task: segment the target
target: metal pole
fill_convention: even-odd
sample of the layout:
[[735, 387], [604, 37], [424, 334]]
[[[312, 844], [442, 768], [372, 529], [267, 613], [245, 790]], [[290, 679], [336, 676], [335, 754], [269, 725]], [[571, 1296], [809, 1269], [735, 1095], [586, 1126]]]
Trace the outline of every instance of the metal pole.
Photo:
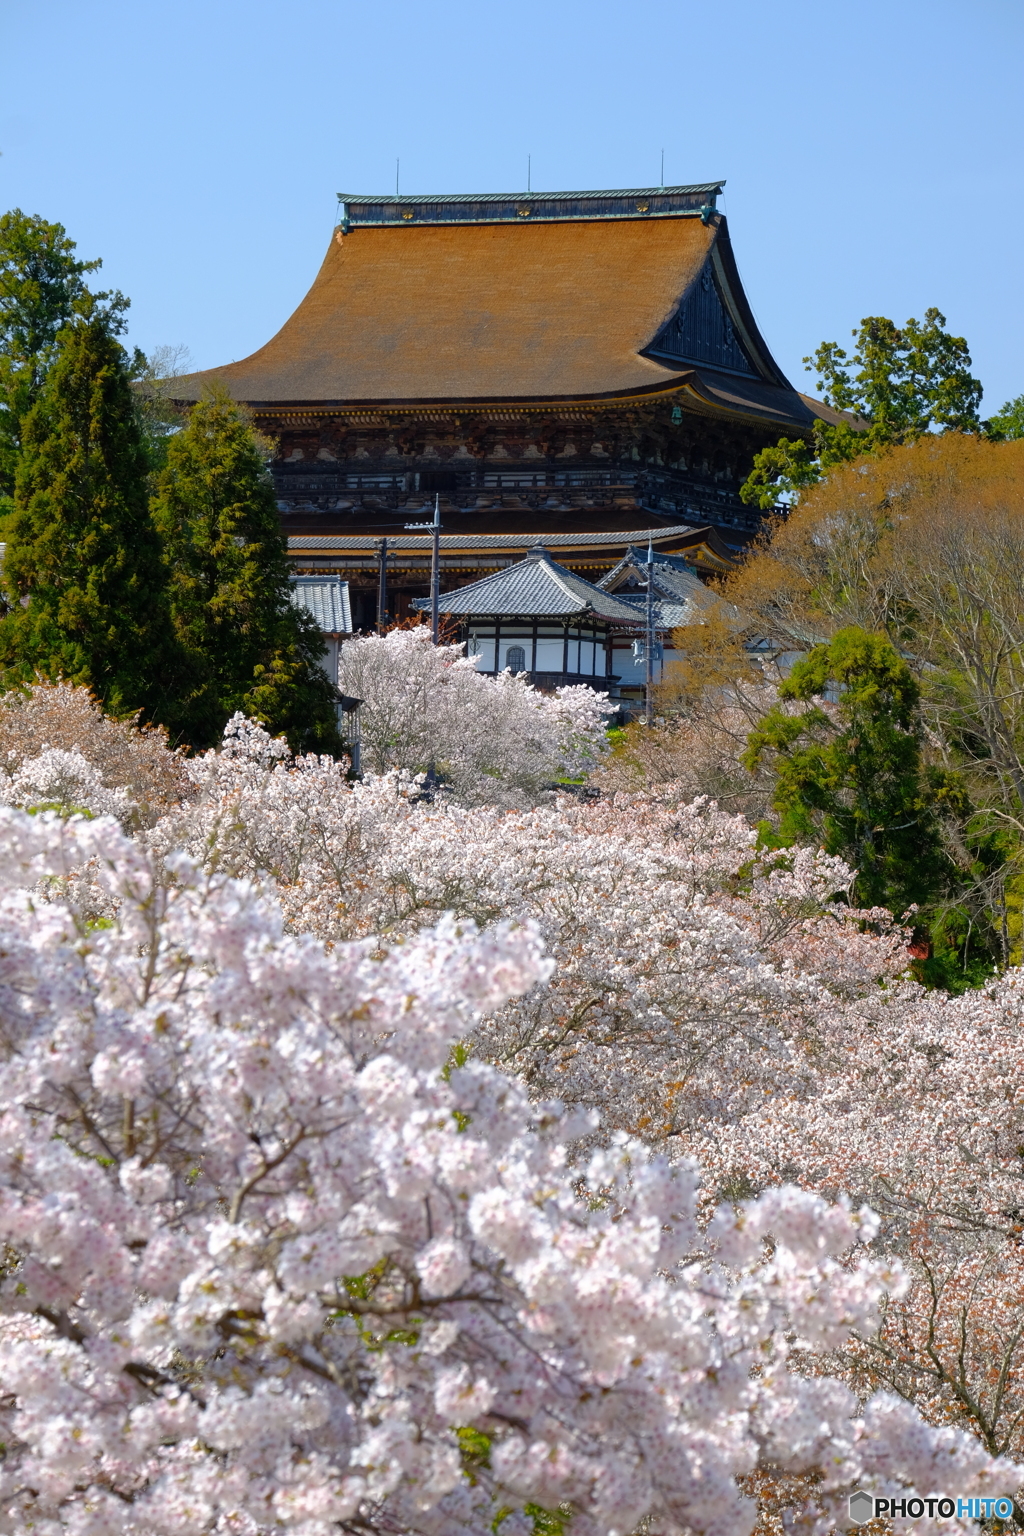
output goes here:
[[431, 582], [431, 638], [434, 645], [439, 644], [439, 558], [440, 516], [439, 493], [435, 497], [435, 507], [433, 527]]
[[646, 665], [643, 683], [643, 697], [645, 697], [646, 723], [654, 726], [654, 543], [648, 538], [648, 632], [646, 636], [645, 655]]
[[382, 632], [387, 622], [387, 566], [388, 542], [386, 538], [382, 538], [376, 547], [379, 565], [377, 628]]

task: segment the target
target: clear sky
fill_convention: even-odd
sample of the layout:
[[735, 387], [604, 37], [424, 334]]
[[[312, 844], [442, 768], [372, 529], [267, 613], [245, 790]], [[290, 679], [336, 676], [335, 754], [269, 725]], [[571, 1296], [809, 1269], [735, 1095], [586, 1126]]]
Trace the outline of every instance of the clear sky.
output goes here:
[[331, 236], [338, 192], [393, 192], [397, 157], [403, 193], [524, 190], [530, 154], [534, 191], [657, 186], [663, 148], [666, 183], [728, 179], [724, 202], [745, 287], [770, 347], [795, 384], [814, 390], [800, 359], [823, 339], [843, 340], [862, 315], [883, 314], [900, 321], [936, 305], [968, 340], [990, 411], [1024, 390], [1022, 282], [1024, 163], [1024, 0], [482, 0], [38, 0], [0, 0], [0, 202], [64, 223], [84, 256], [103, 256], [103, 278], [132, 297], [131, 340], [144, 348], [183, 343], [198, 367], [240, 359], [269, 339], [309, 287]]

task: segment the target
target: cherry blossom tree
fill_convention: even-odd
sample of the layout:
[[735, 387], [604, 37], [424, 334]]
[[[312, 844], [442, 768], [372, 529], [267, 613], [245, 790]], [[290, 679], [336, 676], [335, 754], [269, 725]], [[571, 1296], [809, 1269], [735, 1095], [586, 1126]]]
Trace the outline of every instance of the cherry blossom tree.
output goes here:
[[[761, 853], [745, 820], [686, 798], [686, 786], [514, 809], [421, 799], [419, 780], [398, 770], [352, 785], [332, 758], [301, 757], [239, 717], [219, 750], [187, 761], [179, 802], [156, 826], [126, 839], [103, 816], [139, 824], [97, 763], [94, 735], [16, 758], [3, 797], [43, 814], [0, 813], [6, 873], [3, 1126], [14, 1127], [0, 1208], [31, 1212], [6, 1227], [8, 1339], [61, 1364], [103, 1414], [88, 1426], [92, 1450], [49, 1513], [35, 1474], [58, 1407], [12, 1406], [20, 1428], [6, 1430], [13, 1489], [33, 1488], [35, 1523], [121, 1522], [160, 1500], [172, 1483], [198, 1501], [215, 1459], [245, 1489], [257, 1473], [194, 1418], [182, 1439], [161, 1432], [123, 1474], [112, 1415], [203, 1413], [216, 1394], [286, 1393], [320, 1368], [369, 1385], [341, 1408], [349, 1451], [392, 1415], [411, 1425], [414, 1446], [447, 1446], [457, 1481], [413, 1513], [423, 1451], [395, 1452], [393, 1488], [362, 1493], [341, 1520], [402, 1530], [453, 1529], [570, 1505], [579, 1528], [619, 1529], [578, 1467], [619, 1443], [603, 1421], [583, 1430], [557, 1395], [563, 1440], [498, 1394], [481, 1417], [417, 1418], [443, 1370], [486, 1375], [498, 1335], [548, 1311], [550, 1297], [520, 1275], [521, 1257], [469, 1221], [478, 1193], [540, 1202], [544, 1239], [560, 1257], [614, 1233], [639, 1243], [644, 1168], [685, 1200], [688, 1241], [682, 1270], [660, 1249], [627, 1284], [653, 1317], [661, 1282], [703, 1286], [724, 1258], [713, 1221], [747, 1223], [763, 1207], [775, 1243], [780, 1199], [817, 1221], [835, 1200], [877, 1211], [881, 1224], [851, 1216], [848, 1276], [869, 1259], [882, 1327], [868, 1302], [839, 1330], [759, 1342], [785, 1372], [785, 1391], [835, 1393], [856, 1447], [884, 1409], [886, 1432], [933, 1443], [918, 1419], [968, 1434], [982, 1455], [1020, 1457], [1024, 1383], [1019, 974], [954, 1001], [907, 978], [906, 935], [883, 913], [851, 910], [847, 866], [808, 849]], [[811, 1524], [836, 1520], [841, 1479], [822, 1477], [818, 1450], [787, 1462], [760, 1433], [757, 1407], [748, 1461], [738, 1454], [723, 1482], [803, 1509]], [[176, 1319], [211, 1277], [227, 1300], [198, 1349], [173, 1328], [165, 1347], [123, 1331], [146, 1305]], [[517, 1335], [516, 1370], [537, 1350], [557, 1394], [585, 1379], [561, 1290], [554, 1333]], [[292, 1458], [328, 1456], [335, 1490], [364, 1465], [322, 1449], [326, 1430], [260, 1464], [263, 1493], [236, 1518], [259, 1529]], [[92, 1221], [124, 1248], [120, 1312], [97, 1310], [76, 1253], [91, 1254]], [[444, 1304], [426, 1291], [418, 1254], [442, 1236], [470, 1255], [473, 1294]], [[575, 1472], [516, 1482], [502, 1460], [520, 1421]], [[306, 1236], [340, 1258], [329, 1280], [299, 1291], [283, 1281], [279, 1255]], [[256, 1231], [227, 1259], [208, 1246], [243, 1182], [280, 1151], [226, 1224]], [[683, 1519], [644, 1461], [641, 1505], [660, 1531]], [[374, 1209], [365, 1259], [336, 1246], [364, 1196]], [[167, 1294], [139, 1278], [163, 1243], [184, 1256]], [[380, 1108], [350, 1084], [398, 1060], [416, 1079], [390, 1078]], [[131, 1347], [111, 1376], [89, 1376], [113, 1328]], [[276, 1306], [304, 1308], [311, 1331], [284, 1338], [270, 1332]], [[424, 1180], [413, 1206], [394, 1206], [395, 1158]], [[731, 1296], [779, 1252], [719, 1271]], [[420, 1344], [442, 1320], [460, 1330], [426, 1366]], [[448, 1164], [467, 1156], [481, 1183], [453, 1184]], [[164, 1194], [133, 1194], [136, 1162]], [[72, 1232], [48, 1250], [48, 1210]], [[24, 1162], [27, 1124], [45, 1173]], [[64, 1405], [61, 1436], [87, 1431]], [[227, 1509], [206, 1492], [211, 1530]], [[45, 806], [92, 816], [62, 823]]]
[[903, 1297], [886, 1302], [882, 1332], [849, 1348], [838, 1366], [861, 1391], [883, 1385], [917, 1405], [934, 1422], [963, 1424], [996, 1454], [1024, 1455], [1024, 1092], [1024, 992], [1020, 970], [984, 989], [950, 999], [905, 980], [863, 998], [846, 1013], [823, 1017], [814, 1055], [785, 1095], [768, 1096], [745, 1118], [692, 1138], [689, 1145], [716, 1184], [740, 1181], [748, 1194], [794, 1178], [806, 1188], [869, 1200], [883, 1222], [875, 1244], [904, 1262], [910, 1283]]
[[[63, 681], [54, 683], [39, 680], [23, 689], [11, 689], [0, 697], [0, 798], [18, 803], [34, 796], [120, 815], [112, 803], [100, 805], [96, 797], [102, 789], [125, 800], [130, 806], [132, 827], [148, 826], [192, 792], [183, 752], [171, 749], [163, 727], [141, 725], [137, 716], [115, 719], [105, 716], [90, 690]], [[4, 789], [4, 776], [17, 779], [26, 766], [49, 751], [78, 755], [89, 767], [65, 762], [61, 770], [54, 761], [48, 769], [33, 769], [23, 788]], [[64, 799], [59, 785], [48, 795], [41, 778], [71, 772], [77, 784], [66, 781], [73, 798]]]
[[476, 672], [476, 659], [465, 657], [463, 644], [432, 645], [428, 626], [353, 639], [343, 645], [339, 663], [339, 685], [345, 694], [362, 699], [361, 722], [364, 765], [379, 775], [392, 768], [423, 772], [433, 763], [462, 804], [531, 804], [555, 780], [588, 772], [606, 748], [605, 717], [613, 711], [605, 696], [585, 686], [564, 687], [549, 696], [530, 686], [524, 674], [500, 673], [492, 678]]
[[679, 1138], [688, 1123], [742, 1104], [800, 1069], [802, 1041], [814, 1037], [821, 1008], [839, 1008], [907, 967], [906, 937], [885, 912], [857, 913], [841, 899], [853, 876], [842, 861], [806, 850], [760, 855], [748, 823], [702, 802], [685, 803], [674, 785], [649, 795], [622, 795], [590, 805], [567, 798], [557, 805], [511, 811], [418, 800], [416, 780], [394, 774], [352, 786], [329, 759], [294, 759], [256, 726], [233, 723], [222, 751], [191, 762], [195, 795], [152, 834], [164, 851], [180, 846], [211, 868], [258, 881], [272, 875], [289, 926], [332, 942], [370, 934], [409, 937], [449, 912], [483, 925], [504, 920], [536, 923], [556, 964], [551, 977], [485, 1018], [474, 1034], [473, 1048], [521, 1075], [535, 1093], [600, 1107], [608, 1124], [649, 1137]]
[[[699, 1219], [698, 1172], [620, 1134], [575, 1158], [595, 1114], [531, 1100], [519, 1081], [457, 1049], [480, 1017], [546, 980], [551, 968], [534, 925], [497, 922], [484, 932], [453, 918], [390, 948], [375, 939], [326, 948], [312, 937], [287, 934], [273, 899], [174, 850], [167, 858], [125, 835], [112, 819], [32, 815], [0, 807], [0, 1045], [0, 1235], [6, 1245], [0, 1287], [0, 1528], [51, 1533], [353, 1532], [528, 1533], [547, 1512], [589, 1536], [651, 1528], [748, 1536], [755, 1512], [736, 1484], [760, 1467], [813, 1475], [812, 1526], [843, 1524], [849, 1488], [998, 1497], [1019, 1475], [960, 1429], [928, 1427], [899, 1396], [877, 1393], [864, 1406], [838, 1379], [791, 1369], [794, 1356], [840, 1350], [851, 1332], [869, 1339], [879, 1303], [905, 1285], [898, 1268], [864, 1252], [877, 1227], [869, 1211], [783, 1185]], [[112, 914], [99, 926], [79, 904], [71, 872], [87, 865]]]

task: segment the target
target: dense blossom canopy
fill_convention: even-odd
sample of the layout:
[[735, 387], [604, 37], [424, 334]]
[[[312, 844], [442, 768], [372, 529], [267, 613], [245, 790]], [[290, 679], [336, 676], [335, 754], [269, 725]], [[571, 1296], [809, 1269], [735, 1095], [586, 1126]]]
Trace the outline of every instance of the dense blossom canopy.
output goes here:
[[[296, 759], [255, 725], [235, 720], [222, 750], [191, 761], [179, 805], [141, 832], [89, 757], [64, 745], [17, 761], [1, 811], [0, 1311], [0, 1528], [14, 1533], [391, 1532], [520, 1536], [565, 1520], [585, 1536], [650, 1530], [748, 1536], [757, 1478], [774, 1480], [812, 1531], [847, 1525], [847, 1493], [998, 1496], [1016, 1489], [1018, 1361], [1019, 984], [945, 1001], [903, 977], [905, 935], [881, 913], [853, 913], [838, 900], [852, 872], [812, 850], [759, 856], [747, 823], [671, 793], [502, 811], [419, 799], [417, 780], [395, 774], [353, 786], [330, 759]], [[969, 1340], [955, 1379], [957, 1326]]]
[[[314, 1536], [349, 1520], [384, 1530], [484, 1531], [531, 1505], [572, 1505], [579, 1530], [628, 1532], [648, 1513], [664, 1528], [746, 1533], [753, 1515], [734, 1484], [761, 1456], [790, 1467], [827, 1466], [823, 1499], [858, 1480], [939, 1489], [950, 1480], [982, 1494], [1013, 1479], [965, 1435], [927, 1429], [893, 1398], [877, 1398], [863, 1417], [846, 1388], [788, 1372], [790, 1338], [818, 1351], [840, 1345], [852, 1327], [869, 1333], [877, 1300], [903, 1283], [890, 1264], [836, 1259], [873, 1231], [873, 1218], [789, 1187], [719, 1211], [703, 1233], [696, 1219], [697, 1175], [620, 1136], [575, 1167], [567, 1147], [594, 1119], [530, 1101], [516, 1081], [481, 1063], [453, 1064], [452, 1047], [480, 1014], [543, 979], [550, 969], [532, 928], [498, 925], [485, 935], [451, 920], [389, 953], [362, 942], [328, 953], [312, 940], [283, 936], [279, 912], [244, 883], [204, 875], [179, 853], [164, 871], [109, 820], [72, 821], [2, 812], [5, 1060], [0, 1138], [4, 1238], [9, 1246], [2, 1327], [7, 1455], [0, 1478], [7, 1529], [38, 1523], [97, 1532], [288, 1528]], [[37, 901], [36, 886], [84, 862], [117, 909], [109, 925], [89, 925], [73, 900]]]

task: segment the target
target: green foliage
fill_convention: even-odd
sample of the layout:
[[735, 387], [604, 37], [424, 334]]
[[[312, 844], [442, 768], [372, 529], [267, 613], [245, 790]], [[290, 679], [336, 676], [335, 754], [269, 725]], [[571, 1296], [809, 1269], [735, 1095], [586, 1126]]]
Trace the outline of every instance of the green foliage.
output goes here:
[[814, 483], [821, 477], [815, 448], [803, 440], [782, 438], [776, 445], [767, 447], [754, 456], [752, 469], [740, 490], [741, 499], [747, 504], [758, 506], [761, 510], [770, 511], [783, 499], [791, 498], [806, 486]]
[[755, 456], [753, 468], [740, 491], [743, 501], [767, 509], [820, 479], [831, 466], [914, 441], [933, 430], [975, 433], [984, 429], [978, 413], [983, 387], [970, 373], [971, 359], [965, 338], [949, 335], [944, 315], [930, 307], [922, 322], [910, 318], [901, 329], [886, 317], [866, 317], [852, 334], [857, 345], [851, 357], [837, 342], [824, 342], [803, 362], [818, 375], [817, 388], [826, 406], [860, 419], [857, 425], [849, 421], [815, 423], [813, 445], [785, 439]]
[[142, 709], [149, 718], [164, 719], [174, 686], [175, 654], [164, 598], [165, 582], [157, 535], [148, 509], [147, 460], [133, 406], [127, 356], [104, 318], [76, 321], [61, 332], [55, 355], [35, 403], [21, 425], [22, 446], [8, 531], [3, 583], [9, 607], [0, 624], [0, 665], [6, 686], [36, 675], [90, 687], [110, 714], [118, 715]]
[[988, 422], [988, 433], [993, 440], [1000, 441], [1018, 440], [1024, 438], [1024, 393], [1007, 402]]
[[571, 1508], [567, 1505], [560, 1505], [556, 1511], [550, 1511], [534, 1503], [526, 1503], [523, 1512], [533, 1520], [534, 1536], [563, 1536], [571, 1517]]
[[[537, 1504], [530, 1502], [523, 1505], [523, 1513], [532, 1521], [534, 1536], [563, 1536], [571, 1520], [573, 1510], [569, 1504], [562, 1504], [553, 1512]], [[500, 1536], [502, 1524], [514, 1511], [512, 1506], [507, 1506], [500, 1510], [491, 1525], [491, 1529], [495, 1536]]]
[[453, 1069], [464, 1067], [469, 1060], [473, 1049], [473, 1042], [458, 1041], [452, 1048], [449, 1057], [442, 1070], [441, 1077], [446, 1082], [450, 1081], [450, 1075]]
[[320, 666], [324, 642], [314, 622], [291, 604], [286, 542], [281, 532], [274, 493], [260, 445], [243, 411], [225, 396], [202, 401], [193, 408], [186, 427], [169, 441], [166, 467], [158, 476], [153, 507], [168, 569], [171, 612], [178, 640], [188, 656], [195, 681], [182, 701], [179, 728], [196, 747], [215, 744], [228, 718], [237, 710], [264, 722], [273, 733], [284, 733], [295, 750], [340, 751], [333, 686]]
[[872, 449], [912, 442], [935, 428], [967, 433], [980, 431], [979, 407], [983, 386], [969, 372], [971, 361], [966, 339], [948, 334], [945, 317], [935, 308], [927, 309], [923, 323], [910, 318], [902, 329], [884, 317], [867, 317], [853, 334], [857, 345], [852, 358], [837, 343], [823, 343], [805, 363], [813, 364], [824, 403], [836, 410], [853, 413], [870, 423], [866, 433], [857, 433], [846, 424], [830, 429], [825, 440], [836, 462], [846, 461], [863, 452], [865, 439]]
[[491, 1438], [483, 1432], [471, 1427], [458, 1427], [455, 1432], [458, 1438], [462, 1471], [471, 1485], [475, 1486], [477, 1481], [477, 1473], [490, 1465]]
[[119, 332], [128, 301], [117, 292], [92, 293], [83, 278], [100, 267], [100, 260], [81, 261], [74, 258], [75, 242], [68, 238], [64, 227], [14, 209], [0, 217], [0, 501], [13, 495], [23, 419], [36, 401], [55, 356], [58, 334], [72, 320], [103, 320], [111, 333]]
[[925, 904], [936, 895], [947, 872], [937, 813], [942, 801], [952, 803], [963, 794], [955, 777], [922, 765], [918, 686], [908, 666], [885, 638], [851, 628], [839, 632], [830, 643], [817, 646], [797, 665], [779, 691], [783, 700], [800, 701], [834, 698], [833, 704], [813, 703], [802, 713], [790, 714], [777, 705], [750, 735], [743, 762], [753, 772], [769, 754], [777, 777], [773, 805], [779, 816], [778, 838], [782, 843], [817, 842], [858, 869], [853, 895], [858, 905], [887, 907], [898, 916], [914, 904]]

